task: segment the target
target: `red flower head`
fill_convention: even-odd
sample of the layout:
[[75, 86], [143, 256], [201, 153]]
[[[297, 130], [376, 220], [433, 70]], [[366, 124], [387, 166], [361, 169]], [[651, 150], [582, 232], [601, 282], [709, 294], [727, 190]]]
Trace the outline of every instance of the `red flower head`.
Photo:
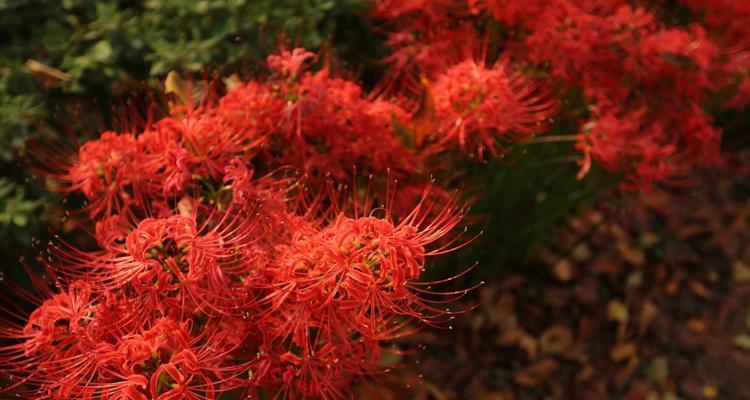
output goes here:
[[250, 369], [252, 383], [274, 396], [297, 398], [346, 398], [350, 381], [380, 372], [381, 341], [411, 332], [413, 319], [435, 325], [447, 321], [453, 313], [435, 305], [463, 295], [466, 291], [442, 293], [422, 289], [427, 284], [419, 281], [428, 258], [451, 250], [457, 238], [445, 241], [462, 217], [453, 200], [436, 202], [427, 187], [413, 211], [400, 220], [392, 220], [390, 206], [361, 215], [359, 206], [352, 204], [353, 216], [348, 216], [337, 208], [328, 209], [325, 205], [335, 201], [315, 197], [312, 205], [299, 205], [301, 213], [294, 212], [278, 223], [274, 232], [281, 240], [273, 241], [267, 264], [258, 269], [259, 277], [252, 283], [260, 297], [258, 303], [244, 308], [247, 319], [261, 338], [253, 337], [247, 347], [259, 349]]
[[502, 151], [501, 142], [513, 142], [528, 138], [536, 132], [540, 132], [555, 109], [554, 104], [539, 86], [531, 82], [520, 72], [511, 71], [509, 65], [503, 61], [492, 67], [485, 67], [471, 60], [465, 60], [449, 68], [442, 74], [437, 76], [432, 87], [435, 104], [435, 113], [438, 119], [437, 144], [441, 146], [452, 145], [481, 158], [486, 150], [496, 156], [498, 151]]
[[[195, 215], [144, 219], [123, 238], [123, 225], [114, 226], [116, 233], [98, 238], [105, 250], [89, 253], [77, 251], [68, 246], [57, 248], [49, 267], [70, 279], [83, 279], [106, 290], [121, 291], [121, 296], [140, 302], [146, 307], [152, 307], [166, 315], [179, 312], [185, 307], [196, 307], [209, 314], [239, 314], [238, 308], [251, 301], [245, 287], [253, 278], [253, 271], [257, 270], [258, 251], [255, 242], [262, 235], [255, 214], [234, 209], [221, 214], [210, 215], [199, 227]], [[113, 218], [99, 224], [98, 234], [107, 235], [106, 227], [112, 227]]]
[[305, 69], [305, 64], [309, 61], [314, 61], [316, 58], [315, 54], [304, 49], [300, 48], [296, 48], [290, 51], [288, 50], [281, 50], [280, 54], [268, 56], [267, 61], [269, 68], [275, 71], [283, 76], [287, 76], [293, 78]]
[[[425, 259], [449, 250], [456, 239], [440, 242], [443, 237], [451, 233], [462, 217], [454, 202], [440, 204], [435, 202], [426, 189], [421, 200], [413, 211], [398, 223], [391, 219], [390, 210], [373, 210], [369, 215], [352, 217], [339, 213], [330, 222], [318, 227], [316, 223], [298, 227], [289, 244], [278, 246], [278, 263], [268, 270], [278, 291], [267, 298], [283, 317], [278, 331], [281, 336], [286, 332], [296, 338], [304, 337], [308, 321], [312, 323], [323, 315], [331, 324], [350, 327], [363, 336], [378, 339], [388, 338], [399, 332], [410, 318], [430, 323], [439, 320], [445, 315], [444, 311], [432, 307], [419, 296], [424, 293], [417, 282], [425, 268]], [[432, 209], [438, 204], [445, 208], [437, 210]], [[437, 249], [427, 249], [431, 245], [436, 245]]]
[[145, 178], [140, 167], [148, 156], [141, 152], [136, 139], [131, 134], [118, 134], [111, 132], [104, 132], [99, 140], [86, 143], [80, 148], [78, 159], [69, 170], [67, 177], [70, 183], [69, 191], [81, 191], [91, 203], [89, 209], [94, 215], [115, 213], [134, 204], [142, 205], [142, 185]]
[[[94, 317], [95, 304], [93, 301], [91, 288], [84, 285], [78, 285], [47, 300], [29, 316], [28, 321], [23, 330], [25, 351], [27, 355], [36, 356], [40, 354], [49, 354], [55, 357], [65, 357], [66, 353], [70, 355], [81, 354], [80, 340], [85, 340], [89, 333], [91, 323]], [[61, 349], [68, 349], [63, 353], [59, 353]]]
[[361, 87], [355, 83], [344, 79], [330, 77], [329, 71], [325, 69], [314, 73], [301, 74], [298, 82], [288, 88], [287, 96], [291, 98], [288, 111], [290, 124], [280, 139], [284, 146], [277, 150], [282, 154], [276, 162], [282, 165], [294, 166], [308, 173], [310, 178], [319, 181], [328, 174], [340, 180], [351, 179], [352, 166], [358, 166], [360, 173], [382, 173], [389, 169], [400, 174], [414, 171], [419, 161], [418, 157], [400, 141], [395, 132], [394, 119], [406, 113], [396, 105], [380, 100], [366, 98]]
[[220, 365], [221, 353], [215, 350], [218, 345], [211, 349], [196, 346], [197, 338], [192, 338], [187, 324], [177, 322], [167, 317], [155, 321], [153, 326], [142, 331], [122, 336], [116, 343], [103, 346], [98, 349], [99, 363], [98, 377], [104, 381], [94, 383], [89, 387], [96, 388], [103, 398], [121, 398], [170, 400], [185, 399], [214, 399], [222, 387], [221, 383], [223, 378]]

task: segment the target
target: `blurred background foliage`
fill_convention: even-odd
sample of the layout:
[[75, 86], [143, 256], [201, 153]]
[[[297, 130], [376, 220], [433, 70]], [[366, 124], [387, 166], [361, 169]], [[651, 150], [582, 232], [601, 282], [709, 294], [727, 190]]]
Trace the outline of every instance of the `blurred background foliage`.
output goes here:
[[[224, 77], [234, 74], [251, 76], [257, 63], [283, 43], [331, 53], [343, 70], [349, 70], [369, 88], [376, 84], [384, 67], [379, 61], [386, 52], [383, 40], [367, 17], [367, 0], [231, 0], [219, 2], [198, 0], [142, 1], [46, 0], [0, 0], [0, 36], [6, 38], [0, 45], [0, 163], [3, 172], [0, 182], [0, 260], [6, 270], [18, 270], [18, 256], [32, 255], [32, 236], [40, 245], [50, 233], [66, 230], [60, 199], [55, 199], [29, 171], [24, 145], [29, 140], [53, 141], [61, 135], [94, 134], [115, 124], [112, 111], [128, 97], [144, 95], [162, 83], [166, 74], [173, 70]], [[481, 261], [477, 274], [488, 277], [503, 266], [527, 261], [535, 249], [550, 239], [551, 229], [573, 211], [595, 199], [597, 194], [612, 187], [614, 180], [594, 170], [583, 182], [576, 179], [578, 155], [570, 142], [556, 143], [532, 143], [520, 147], [505, 159], [484, 164], [466, 160], [466, 171], [457, 184], [478, 200], [473, 207], [475, 230], [485, 231], [467, 250], [443, 259], [445, 265], [435, 271], [460, 270], [477, 259]], [[576, 114], [560, 115], [551, 134], [568, 135], [576, 132]], [[586, 106], [565, 107], [575, 113]], [[82, 123], [86, 118], [100, 122]]]

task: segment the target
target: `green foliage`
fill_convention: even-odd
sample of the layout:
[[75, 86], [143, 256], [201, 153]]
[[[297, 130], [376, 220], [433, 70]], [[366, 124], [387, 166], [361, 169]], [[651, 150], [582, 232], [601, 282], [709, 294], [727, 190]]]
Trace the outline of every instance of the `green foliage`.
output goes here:
[[[295, 45], [317, 50], [333, 39], [334, 35], [347, 35], [337, 29], [337, 21], [352, 21], [364, 10], [364, 0], [231, 0], [220, 2], [201, 0], [98, 1], [90, 0], [36, 0], [18, 1], [0, 0], [0, 36], [9, 39], [0, 44], [0, 103], [2, 110], [0, 128], [1, 160], [8, 161], [11, 157], [10, 149], [20, 149], [23, 139], [41, 130], [40, 123], [50, 116], [51, 104], [76, 95], [94, 96], [106, 102], [113, 95], [122, 95], [148, 78], [164, 76], [170, 70], [198, 72], [211, 71], [226, 74], [253, 67], [254, 63], [276, 48], [284, 38]], [[28, 60], [36, 61], [37, 65], [27, 65]], [[346, 42], [351, 37], [341, 37]]]
[[25, 188], [14, 183], [4, 178], [0, 178], [0, 234], [5, 239], [2, 245], [3, 250], [13, 249], [13, 245], [28, 244], [30, 240], [28, 233], [30, 226], [36, 223], [36, 216], [42, 205], [42, 199], [30, 199], [27, 195]]
[[476, 227], [484, 231], [475, 244], [463, 255], [466, 265], [472, 261], [467, 256], [480, 261], [479, 276], [488, 277], [510, 265], [527, 263], [540, 247], [553, 240], [554, 228], [565, 218], [589, 204], [603, 192], [612, 188], [615, 180], [595, 168], [582, 180], [577, 179], [578, 166], [573, 161], [580, 157], [571, 151], [572, 143], [531, 143], [516, 149], [518, 155], [511, 160], [495, 162], [471, 174], [481, 190], [471, 212], [480, 217], [482, 222]]

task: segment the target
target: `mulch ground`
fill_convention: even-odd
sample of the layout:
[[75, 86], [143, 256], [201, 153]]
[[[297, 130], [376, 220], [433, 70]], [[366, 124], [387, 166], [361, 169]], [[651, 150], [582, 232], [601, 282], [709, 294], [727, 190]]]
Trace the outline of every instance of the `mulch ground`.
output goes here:
[[653, 192], [615, 204], [590, 209], [555, 234], [552, 246], [530, 267], [505, 269], [498, 278], [481, 287], [470, 301], [481, 301], [478, 308], [455, 319], [451, 330], [426, 330], [406, 339], [406, 344], [419, 349], [404, 356], [398, 373], [406, 384], [395, 387], [392, 393], [379, 393], [377, 399], [478, 399], [499, 400], [522, 399], [646, 399], [650, 400], [703, 399], [750, 399], [750, 246], [750, 181], [744, 176], [718, 172], [707, 174], [695, 191], [684, 194]]

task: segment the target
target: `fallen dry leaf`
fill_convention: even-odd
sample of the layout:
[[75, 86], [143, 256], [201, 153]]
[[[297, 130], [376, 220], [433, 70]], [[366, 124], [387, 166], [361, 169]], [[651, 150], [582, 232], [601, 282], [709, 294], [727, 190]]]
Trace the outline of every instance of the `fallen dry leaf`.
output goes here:
[[562, 353], [569, 348], [573, 340], [573, 336], [569, 328], [564, 325], [559, 324], [551, 327], [542, 333], [539, 339], [540, 348], [543, 353], [550, 354], [558, 354]]
[[737, 336], [734, 338], [734, 345], [744, 350], [749, 350], [750, 352], [750, 335], [746, 334], [742, 334]]
[[737, 260], [733, 265], [734, 281], [739, 284], [745, 284], [750, 283], [750, 266], [749, 266], [741, 260]]
[[517, 343], [519, 347], [525, 351], [530, 359], [533, 360], [537, 358], [538, 350], [539, 346], [537, 340], [533, 337], [527, 334], [522, 334], [519, 338]]
[[535, 363], [523, 370], [516, 372], [513, 376], [514, 381], [518, 384], [523, 386], [532, 387], [538, 385], [540, 381], [547, 378], [559, 367], [559, 363], [553, 359], [547, 358]]
[[661, 383], [668, 377], [669, 373], [669, 362], [667, 356], [659, 356], [654, 358], [646, 369], [645, 372], [646, 376], [650, 379], [655, 383]]
[[578, 261], [584, 261], [590, 258], [592, 255], [591, 249], [588, 244], [584, 242], [585, 243], [581, 243], [575, 247], [572, 253], [573, 258]]
[[640, 365], [640, 359], [637, 357], [632, 357], [625, 366], [616, 373], [614, 377], [614, 381], [617, 387], [623, 387], [631, 378]]
[[699, 296], [707, 300], [711, 300], [714, 296], [712, 292], [708, 289], [700, 282], [694, 280], [690, 282], [690, 287], [693, 292]]
[[705, 387], [704, 385], [702, 392], [703, 396], [704, 396], [709, 399], [713, 399], [717, 397], [718, 395], [718, 388], [712, 385], [706, 385]]
[[680, 282], [676, 279], [670, 279], [665, 286], [664, 290], [666, 294], [671, 295], [672, 295], [676, 294], [679, 288]]
[[573, 268], [572, 264], [570, 260], [566, 258], [564, 258], [557, 263], [553, 268], [553, 274], [559, 281], [564, 282], [568, 282], [573, 276]]
[[702, 320], [694, 318], [689, 320], [688, 321], [688, 327], [694, 331], [699, 332], [705, 332], [707, 328], [706, 323]]
[[617, 300], [611, 300], [608, 305], [607, 310], [607, 315], [610, 320], [618, 322], [624, 324], [628, 322], [629, 317], [629, 313], [627, 308], [621, 301]]
[[617, 241], [616, 248], [621, 256], [630, 264], [636, 267], [640, 267], [644, 265], [645, 261], [645, 253], [640, 249], [631, 244], [624, 241]]
[[613, 361], [619, 362], [632, 357], [636, 354], [638, 348], [636, 344], [632, 342], [627, 342], [616, 346], [611, 350], [610, 355]]
[[659, 312], [658, 308], [653, 303], [649, 301], [645, 301], [642, 305], [640, 314], [638, 320], [639, 329], [641, 336], [645, 333], [651, 323], [658, 314]]
[[27, 59], [26, 64], [27, 67], [46, 87], [56, 82], [62, 82], [70, 80], [71, 78], [70, 74], [32, 59]]
[[595, 372], [595, 369], [590, 365], [585, 365], [576, 375], [574, 379], [578, 382], [583, 382], [588, 380], [592, 378]]

